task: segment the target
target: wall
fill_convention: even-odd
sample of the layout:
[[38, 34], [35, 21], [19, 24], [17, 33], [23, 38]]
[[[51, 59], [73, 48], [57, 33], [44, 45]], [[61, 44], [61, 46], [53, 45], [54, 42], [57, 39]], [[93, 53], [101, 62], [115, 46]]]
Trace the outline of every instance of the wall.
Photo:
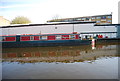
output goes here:
[[116, 30], [115, 26], [94, 26], [94, 24], [76, 24], [75, 27], [75, 31], [82, 32], [116, 32]]
[[[72, 25], [68, 24], [69, 25], [50, 25], [38, 26], [34, 26], [30, 27], [32, 26], [28, 27], [22, 27], [8, 28], [3, 28], [3, 32], [2, 33], [3, 35], [14, 34], [34, 34], [43, 33], [41, 34], [50, 33], [71, 33], [72, 31]], [[56, 28], [57, 26], [57, 30]]]
[[90, 24], [68, 24], [54, 25], [49, 25], [35, 26], [25, 27], [21, 27], [7, 28], [2, 28], [2, 33], [3, 35], [18, 34], [34, 34], [43, 33], [41, 34], [50, 33], [72, 33], [73, 32], [73, 28], [74, 26], [74, 31], [79, 33], [86, 32], [116, 32], [116, 27], [114, 26], [94, 26], [94, 23]]
[[[120, 0], [118, 3], [118, 24], [120, 24]], [[117, 37], [120, 38], [120, 25], [118, 26], [117, 27]]]
[[117, 28], [117, 37], [120, 38], [120, 25], [116, 26]]

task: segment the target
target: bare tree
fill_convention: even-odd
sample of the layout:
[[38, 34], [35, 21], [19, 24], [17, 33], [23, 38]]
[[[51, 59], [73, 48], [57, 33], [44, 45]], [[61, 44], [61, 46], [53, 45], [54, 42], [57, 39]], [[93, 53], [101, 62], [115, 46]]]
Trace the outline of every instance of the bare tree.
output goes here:
[[52, 17], [52, 21], [57, 22], [55, 21], [60, 21], [60, 17], [57, 13], [56, 15]]

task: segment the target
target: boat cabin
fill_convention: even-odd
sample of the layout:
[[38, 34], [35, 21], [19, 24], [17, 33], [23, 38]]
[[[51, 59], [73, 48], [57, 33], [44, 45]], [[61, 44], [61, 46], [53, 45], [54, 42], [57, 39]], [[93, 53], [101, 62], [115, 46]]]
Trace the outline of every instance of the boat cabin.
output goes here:
[[14, 41], [13, 42], [17, 40], [17, 37], [19, 37], [19, 40], [22, 41], [38, 41], [47, 40], [45, 41], [50, 40], [75, 40], [79, 39], [79, 34], [44, 34], [42, 35], [18, 35], [6, 36], [2, 36], [2, 41], [5, 42], [9, 41], [7, 42], [12, 41], [10, 42]]

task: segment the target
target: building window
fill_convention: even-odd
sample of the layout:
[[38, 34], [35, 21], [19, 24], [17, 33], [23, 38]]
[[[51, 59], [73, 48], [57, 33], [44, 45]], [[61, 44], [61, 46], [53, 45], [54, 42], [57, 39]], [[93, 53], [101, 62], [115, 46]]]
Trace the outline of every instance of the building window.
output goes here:
[[101, 19], [101, 17], [96, 17], [96, 19]]
[[71, 22], [74, 20], [70, 19], [67, 21]]
[[106, 19], [106, 16], [102, 16], [101, 19]]
[[96, 17], [92, 17], [93, 21], [95, 18]]
[[107, 18], [112, 18], [112, 16], [107, 16]]
[[86, 20], [89, 20], [91, 18], [86, 18]]
[[98, 23], [100, 23], [100, 21], [95, 21]]
[[81, 20], [81, 18], [77, 18], [77, 20]]
[[82, 18], [82, 20], [85, 20], [85, 18]]
[[107, 20], [107, 22], [111, 22], [111, 20]]
[[70, 20], [63, 20], [63, 22], [68, 22]]
[[101, 19], [102, 22], [103, 20], [103, 22], [107, 20], [105, 19]]

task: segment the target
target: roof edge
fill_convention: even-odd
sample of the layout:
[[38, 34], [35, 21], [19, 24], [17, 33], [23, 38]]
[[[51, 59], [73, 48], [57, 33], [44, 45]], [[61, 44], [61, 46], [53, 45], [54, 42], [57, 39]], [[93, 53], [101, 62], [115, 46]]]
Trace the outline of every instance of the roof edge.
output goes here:
[[26, 24], [22, 25], [18, 25], [6, 26], [1, 26], [0, 28], [5, 28], [18, 27], [24, 27], [27, 26], [25, 27], [33, 26], [37, 26], [50, 25], [56, 25], [69, 24], [84, 24], [93, 23], [97, 23], [95, 22], [69, 22], [71, 23], [67, 22], [69, 23], [55, 23], [43, 24], [28, 24], [24, 25]]
[[120, 26], [120, 24], [96, 24], [93, 26]]

